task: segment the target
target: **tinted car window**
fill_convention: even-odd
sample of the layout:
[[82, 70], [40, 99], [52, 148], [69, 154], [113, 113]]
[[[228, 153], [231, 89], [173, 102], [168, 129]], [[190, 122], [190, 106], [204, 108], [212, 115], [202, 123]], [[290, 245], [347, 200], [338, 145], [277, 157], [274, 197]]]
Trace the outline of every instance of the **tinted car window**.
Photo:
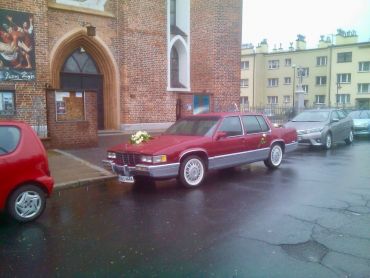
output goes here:
[[211, 136], [213, 133], [219, 118], [191, 117], [193, 118], [185, 118], [178, 121], [174, 124], [165, 132], [166, 134], [179, 135], [202, 136]]
[[265, 132], [269, 130], [270, 129], [265, 120], [262, 116], [256, 116], [257, 119], [261, 127], [263, 133], [264, 132]]
[[343, 119], [347, 116], [346, 115], [343, 111], [339, 110], [337, 112], [339, 116], [339, 119]]
[[333, 111], [331, 114], [331, 120], [338, 119], [339, 119], [339, 117], [337, 111]]
[[233, 136], [242, 135], [242, 127], [240, 122], [239, 117], [228, 117], [224, 119], [219, 129], [219, 131], [226, 132], [227, 134], [227, 136]]
[[327, 111], [304, 111], [291, 120], [293, 121], [291, 122], [322, 122], [327, 121], [329, 116], [329, 112]]
[[242, 121], [245, 128], [247, 134], [254, 133], [262, 132], [261, 127], [256, 117], [257, 116], [242, 116]]
[[13, 126], [0, 126], [0, 155], [7, 154], [14, 151], [18, 144], [20, 137], [20, 133], [19, 129]]

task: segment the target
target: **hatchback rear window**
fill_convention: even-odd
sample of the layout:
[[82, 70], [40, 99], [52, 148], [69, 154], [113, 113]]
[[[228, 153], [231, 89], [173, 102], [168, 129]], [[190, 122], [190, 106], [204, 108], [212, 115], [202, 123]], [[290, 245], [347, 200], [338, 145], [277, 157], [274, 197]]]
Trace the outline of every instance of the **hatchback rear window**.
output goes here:
[[20, 138], [20, 131], [17, 127], [11, 126], [0, 126], [0, 155], [1, 155], [7, 154], [13, 152], [16, 148], [19, 142]]

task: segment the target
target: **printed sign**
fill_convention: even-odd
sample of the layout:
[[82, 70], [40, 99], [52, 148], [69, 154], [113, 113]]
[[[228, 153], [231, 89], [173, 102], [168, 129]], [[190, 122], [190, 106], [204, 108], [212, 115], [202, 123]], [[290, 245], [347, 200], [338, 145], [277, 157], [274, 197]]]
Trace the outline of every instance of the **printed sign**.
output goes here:
[[35, 53], [34, 34], [33, 15], [29, 13], [14, 11], [0, 9], [0, 81], [35, 81]]

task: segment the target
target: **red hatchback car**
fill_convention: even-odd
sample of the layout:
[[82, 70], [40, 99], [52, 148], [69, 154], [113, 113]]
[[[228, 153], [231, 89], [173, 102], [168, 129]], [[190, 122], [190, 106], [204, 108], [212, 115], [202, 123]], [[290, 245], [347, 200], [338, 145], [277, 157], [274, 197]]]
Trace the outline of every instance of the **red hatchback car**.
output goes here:
[[26, 222], [34, 220], [41, 215], [45, 208], [46, 202], [46, 198], [52, 193], [54, 182], [50, 174], [46, 152], [39, 138], [30, 126], [23, 122], [9, 121], [0, 121], [0, 211], [5, 211], [14, 219], [20, 222]]
[[264, 161], [266, 166], [273, 169], [279, 167], [282, 161], [284, 153], [292, 151], [297, 148], [297, 134], [294, 128], [275, 128], [265, 116], [252, 113], [209, 113], [186, 117], [179, 120], [170, 127], [166, 132], [159, 136], [143, 142], [140, 138], [135, 142], [139, 144], [128, 143], [109, 148], [106, 161], [118, 175], [120, 181], [125, 182], [142, 181], [149, 178], [156, 179], [163, 179], [176, 177], [186, 187], [197, 187], [203, 182], [207, 170], [230, 168], [243, 164], [260, 161]]

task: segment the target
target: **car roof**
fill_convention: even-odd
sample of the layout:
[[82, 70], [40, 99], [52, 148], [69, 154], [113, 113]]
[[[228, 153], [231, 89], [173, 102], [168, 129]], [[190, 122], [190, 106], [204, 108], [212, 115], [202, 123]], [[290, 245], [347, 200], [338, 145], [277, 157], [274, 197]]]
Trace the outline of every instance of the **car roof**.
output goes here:
[[261, 113], [247, 112], [212, 112], [210, 113], [205, 113], [193, 115], [188, 116], [191, 117], [217, 117], [221, 118], [222, 117], [233, 116], [250, 115], [262, 115]]
[[16, 121], [12, 120], [14, 121], [6, 120], [0, 120], [0, 126], [18, 126], [25, 125], [26, 123], [22, 121]]

